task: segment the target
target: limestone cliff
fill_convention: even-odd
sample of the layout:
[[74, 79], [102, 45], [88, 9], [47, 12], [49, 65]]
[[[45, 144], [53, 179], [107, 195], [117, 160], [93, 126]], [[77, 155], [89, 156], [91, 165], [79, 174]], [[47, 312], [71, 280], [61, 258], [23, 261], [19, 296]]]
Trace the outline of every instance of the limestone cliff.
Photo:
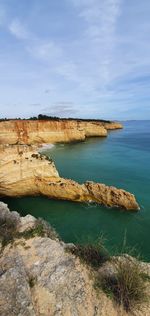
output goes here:
[[17, 145], [0, 145], [0, 196], [13, 196], [36, 195], [41, 194], [51, 198], [75, 201], [78, 202], [96, 202], [110, 207], [117, 206], [130, 210], [137, 210], [139, 207], [133, 195], [123, 190], [113, 187], [109, 187], [99, 183], [87, 182], [81, 185], [72, 180], [59, 177], [58, 173], [52, 160], [48, 160], [45, 156], [39, 154], [35, 150], [35, 146]]
[[[37, 230], [37, 220], [33, 217], [29, 215], [23, 218], [16, 212], [10, 212], [5, 204], [0, 202], [0, 223], [3, 223], [4, 235], [0, 229], [0, 236], [2, 239], [2, 244], [0, 239], [1, 252], [0, 255], [0, 316], [72, 316], [130, 316], [134, 314], [136, 316], [146, 316], [150, 315], [150, 304], [148, 302], [133, 310], [133, 314], [127, 313], [100, 289], [95, 290], [95, 271], [88, 266], [84, 264], [76, 257], [66, 250], [71, 246], [59, 240], [51, 227], [44, 229], [40, 226]], [[114, 268], [113, 261], [107, 262], [98, 269], [99, 274], [113, 273]], [[150, 265], [142, 263], [144, 273], [150, 273]], [[10, 235], [8, 240], [7, 232], [8, 230]], [[149, 292], [149, 282], [146, 291]]]
[[66, 121], [61, 120], [55, 121], [48, 121], [38, 120], [34, 121], [26, 120], [14, 120], [12, 121], [0, 122], [0, 142], [6, 144], [6, 143], [11, 144], [17, 144], [15, 143], [24, 144], [47, 143], [65, 142], [78, 141], [83, 141], [86, 136], [107, 136], [107, 131], [104, 127], [92, 122], [82, 124], [81, 122], [75, 121]]
[[108, 130], [122, 129], [123, 127], [121, 123], [117, 122], [110, 122], [108, 123], [103, 123], [104, 128], [106, 128]]
[[0, 195], [16, 196], [25, 195], [34, 195], [40, 193], [36, 184], [36, 181], [41, 181], [44, 179], [54, 177], [58, 178], [59, 176], [54, 164], [52, 160], [49, 160], [44, 156], [35, 151], [36, 147], [35, 146], [17, 145], [0, 145]]
[[85, 140], [86, 137], [96, 136], [100, 137], [107, 136], [107, 129], [113, 129], [122, 128], [122, 124], [113, 122], [108, 123], [96, 121], [76, 120], [65, 120], [61, 119], [59, 120], [26, 120], [14, 120], [4, 121], [0, 122], [0, 144], [32, 144], [51, 143], [81, 141]]

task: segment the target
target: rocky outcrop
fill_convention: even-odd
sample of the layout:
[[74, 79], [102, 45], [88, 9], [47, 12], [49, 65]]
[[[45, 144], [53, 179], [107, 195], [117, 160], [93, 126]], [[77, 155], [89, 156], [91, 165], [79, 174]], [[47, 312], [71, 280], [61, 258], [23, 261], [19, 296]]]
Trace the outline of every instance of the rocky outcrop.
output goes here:
[[[66, 245], [62, 242], [45, 237], [36, 236], [33, 238], [24, 239], [26, 238], [16, 239], [2, 250], [0, 261], [0, 315], [3, 316], [52, 316], [56, 315], [71, 316], [75, 315], [80, 316], [88, 316], [95, 315], [108, 316], [110, 315], [117, 316], [118, 314], [109, 298], [102, 292], [98, 295], [93, 287], [93, 281], [87, 268], [81, 264], [79, 260], [66, 251]], [[2, 208], [3, 221], [5, 216], [9, 217], [13, 216], [4, 204], [0, 202], [0, 218]], [[27, 217], [16, 222], [18, 225], [17, 230], [19, 231], [22, 226], [22, 221], [28, 223]]]
[[[29, 215], [23, 218], [16, 212], [10, 212], [5, 204], [0, 201], [0, 222], [4, 224], [16, 223], [13, 229], [12, 239], [1, 248], [0, 263], [0, 316], [56, 316], [54, 315], [70, 316], [124, 316], [130, 315], [116, 305], [110, 297], [107, 297], [101, 289], [95, 289], [95, 272], [85, 264], [83, 265], [79, 259], [66, 250], [71, 246], [66, 244], [51, 234], [51, 227], [49, 227], [49, 236], [45, 235], [41, 236], [41, 231], [36, 229], [33, 235], [37, 220], [33, 217]], [[148, 303], [146, 306], [140, 306], [140, 310], [134, 311], [134, 315], [139, 316], [148, 316], [150, 312], [150, 307]], [[111, 263], [107, 262], [100, 268], [99, 273], [109, 273], [115, 269]]]
[[108, 123], [103, 123], [104, 128], [108, 129], [106, 130], [111, 130], [122, 129], [123, 127], [123, 125], [121, 123], [117, 122], [110, 122]]
[[34, 195], [40, 193], [36, 184], [38, 181], [43, 181], [44, 179], [53, 177], [58, 178], [59, 176], [54, 164], [52, 160], [48, 159], [44, 156], [35, 151], [36, 147], [34, 146], [18, 145], [14, 146], [4, 145], [0, 145], [0, 195], [13, 196], [30, 195]]
[[58, 173], [52, 160], [51, 160], [35, 151], [35, 147], [22, 145], [5, 146], [1, 145], [0, 150], [0, 196], [14, 196], [37, 195], [41, 194], [50, 198], [68, 200], [79, 202], [96, 202], [111, 207], [115, 206], [122, 207], [129, 210], [137, 210], [139, 207], [133, 195], [123, 190], [112, 187], [106, 186], [103, 184], [91, 182], [87, 182], [81, 185], [74, 181], [73, 180], [61, 178]]
[[124, 208], [128, 210], [138, 210], [139, 208], [138, 204], [135, 199], [134, 195], [121, 189], [118, 189], [114, 187], [110, 187], [100, 183], [95, 183], [91, 181], [88, 181], [81, 185], [76, 182], [72, 180], [60, 178], [56, 179], [55, 177], [50, 179], [44, 179], [43, 181], [39, 181], [37, 184], [40, 194], [56, 199], [60, 199], [73, 201], [78, 202], [95, 202], [99, 204], [102, 204], [109, 207], [119, 207]]

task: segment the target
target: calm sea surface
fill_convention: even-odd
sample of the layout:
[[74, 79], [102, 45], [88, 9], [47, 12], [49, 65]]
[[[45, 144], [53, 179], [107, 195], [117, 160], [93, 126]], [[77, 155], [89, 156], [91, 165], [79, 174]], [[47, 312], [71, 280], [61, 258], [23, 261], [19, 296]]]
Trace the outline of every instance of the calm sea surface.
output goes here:
[[95, 205], [80, 204], [71, 202], [50, 200], [43, 197], [29, 197], [4, 200], [8, 203], [11, 210], [15, 210], [19, 211], [21, 215], [31, 214], [37, 217], [42, 217], [56, 228], [63, 240], [70, 242], [84, 242], [91, 237], [94, 241], [102, 232], [106, 238], [106, 247], [113, 253], [120, 250], [125, 239], [128, 246], [136, 246], [138, 250], [145, 260], [150, 260], [150, 121], [131, 121], [124, 123], [124, 129], [110, 132], [108, 138], [91, 138], [81, 143], [64, 145], [62, 144], [54, 146], [52, 149], [46, 150], [46, 154], [53, 158], [57, 168], [61, 176], [73, 179], [81, 183], [87, 180], [91, 180], [122, 188], [134, 193], [141, 207], [141, 211], [136, 213], [129, 212], [118, 209], [109, 209], [103, 206]]

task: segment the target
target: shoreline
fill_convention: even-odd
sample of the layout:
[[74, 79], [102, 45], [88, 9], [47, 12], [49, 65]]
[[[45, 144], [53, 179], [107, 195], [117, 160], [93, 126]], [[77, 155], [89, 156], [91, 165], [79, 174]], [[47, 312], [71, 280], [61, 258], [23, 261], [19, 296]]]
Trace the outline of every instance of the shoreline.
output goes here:
[[51, 143], [46, 143], [48, 144], [45, 143], [41, 144], [41, 145], [38, 149], [39, 152], [42, 152], [48, 149], [48, 150], [53, 148], [55, 145]]

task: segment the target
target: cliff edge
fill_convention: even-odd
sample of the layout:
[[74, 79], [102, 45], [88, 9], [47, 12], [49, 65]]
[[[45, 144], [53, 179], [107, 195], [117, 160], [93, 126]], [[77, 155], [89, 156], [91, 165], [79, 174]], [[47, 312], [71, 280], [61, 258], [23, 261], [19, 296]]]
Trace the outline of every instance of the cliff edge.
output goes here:
[[[150, 315], [150, 308], [149, 301], [134, 308], [133, 313], [127, 312], [112, 299], [112, 297], [106, 295], [101, 288], [95, 288], [95, 281], [98, 273], [100, 275], [105, 274], [108, 266], [107, 274], [113, 274], [114, 267], [113, 260], [106, 262], [100, 266], [99, 270], [95, 271], [70, 252], [68, 249], [75, 246], [68, 244], [68, 245], [61, 241], [52, 227], [41, 221], [36, 219], [30, 215], [21, 218], [17, 212], [10, 212], [6, 204], [0, 202], [0, 303], [0, 316], [60, 316], [58, 315], [66, 316], [130, 316], [134, 314], [136, 316], [146, 316]], [[150, 264], [141, 263], [142, 267], [142, 272], [150, 276]], [[147, 282], [144, 294], [149, 293], [149, 283]], [[126, 260], [124, 256], [123, 260]]]
[[116, 122], [104, 123], [106, 122], [79, 120], [66, 120], [61, 119], [57, 120], [16, 120], [0, 121], [0, 144], [34, 144], [51, 143], [68, 142], [83, 141], [87, 137], [103, 137], [107, 136], [107, 130], [122, 128], [121, 124]]

